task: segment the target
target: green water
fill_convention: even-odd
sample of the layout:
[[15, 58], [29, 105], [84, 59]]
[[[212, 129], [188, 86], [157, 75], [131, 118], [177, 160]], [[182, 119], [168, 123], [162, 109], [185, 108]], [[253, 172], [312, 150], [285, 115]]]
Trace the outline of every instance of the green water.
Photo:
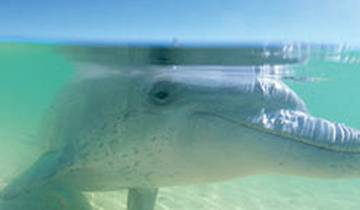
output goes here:
[[[0, 44], [0, 188], [31, 164], [45, 149], [48, 143], [38, 138], [43, 117], [49, 111], [52, 101], [61, 90], [74, 76], [76, 72], [76, 66], [64, 55], [53, 50], [53, 46], [38, 45], [8, 44]], [[183, 210], [229, 210], [233, 209], [246, 210], [279, 210], [283, 209], [332, 210], [360, 209], [360, 180], [333, 180], [311, 179], [296, 177], [274, 176], [255, 176], [219, 183], [203, 185], [161, 188], [156, 209]], [[308, 54], [305, 62], [294, 64], [290, 66], [298, 77], [313, 78], [309, 81], [285, 80], [305, 101], [310, 112], [314, 115], [341, 122], [356, 128], [360, 128], [360, 52], [352, 50], [328, 53], [318, 49], [315, 53]], [[93, 209], [102, 210], [125, 209], [126, 195], [125, 191], [121, 192], [84, 193]]]
[[0, 46], [0, 67], [1, 71], [0, 84], [0, 95], [1, 99], [0, 112], [0, 131], [1, 144], [0, 151], [2, 164], [2, 170], [0, 170], [0, 177], [8, 178], [34, 160], [38, 154], [42, 152], [42, 148], [46, 146], [46, 142], [41, 142], [37, 137], [42, 118], [47, 111], [52, 101], [63, 86], [70, 78], [73, 72], [71, 64], [60, 56], [53, 53], [46, 47], [40, 46], [37, 47], [18, 45], [5, 44]]

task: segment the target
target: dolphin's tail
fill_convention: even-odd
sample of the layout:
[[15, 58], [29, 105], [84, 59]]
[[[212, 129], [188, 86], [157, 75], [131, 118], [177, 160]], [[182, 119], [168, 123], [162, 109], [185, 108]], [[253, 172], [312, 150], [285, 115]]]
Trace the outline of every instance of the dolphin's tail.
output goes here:
[[282, 135], [282, 136], [286, 135], [289, 137], [304, 143], [327, 149], [343, 152], [360, 153], [360, 130], [349, 127], [343, 124], [329, 121], [325, 119], [314, 117], [306, 113], [300, 111], [284, 110], [269, 113], [263, 112], [252, 120], [256, 125], [263, 129], [274, 134]]

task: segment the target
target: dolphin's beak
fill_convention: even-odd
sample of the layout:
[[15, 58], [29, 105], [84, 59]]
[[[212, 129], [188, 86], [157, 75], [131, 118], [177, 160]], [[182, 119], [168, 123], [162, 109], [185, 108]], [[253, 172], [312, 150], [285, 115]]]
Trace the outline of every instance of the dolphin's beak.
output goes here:
[[256, 127], [276, 135], [284, 136], [303, 143], [330, 150], [348, 153], [360, 153], [360, 130], [355, 129], [339, 123], [333, 122], [320, 118], [314, 117], [306, 113], [299, 111], [281, 110], [276, 112], [268, 113], [263, 112], [250, 121], [255, 124]]

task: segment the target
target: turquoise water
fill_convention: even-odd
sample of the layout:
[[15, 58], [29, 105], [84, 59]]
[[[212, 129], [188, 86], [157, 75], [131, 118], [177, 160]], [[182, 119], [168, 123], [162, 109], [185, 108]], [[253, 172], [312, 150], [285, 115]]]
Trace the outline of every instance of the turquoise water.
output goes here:
[[[44, 118], [51, 108], [52, 103], [60, 92], [78, 73], [76, 65], [63, 52], [67, 50], [54, 50], [55, 46], [49, 45], [35, 45], [4, 43], [0, 45], [0, 188], [4, 186], [31, 164], [46, 150], [48, 143], [43, 139], [39, 138]], [[157, 202], [156, 209], [222, 210], [227, 209], [251, 210], [264, 209], [268, 210], [295, 209], [319, 210], [360, 209], [360, 179], [345, 180], [328, 180], [297, 177], [275, 176], [248, 177], [224, 182], [198, 185], [161, 188]], [[288, 54], [281, 55], [286, 61], [276, 58], [269, 60], [259, 55], [264, 52], [252, 51], [251, 57], [245, 53], [239, 55], [242, 59], [224, 59], [232, 65], [262, 65], [285, 62], [292, 73], [289, 77], [284, 76], [284, 81], [290, 86], [303, 98], [312, 114], [343, 123], [356, 128], [360, 128], [360, 86], [360, 51], [340, 47], [324, 48], [315, 48], [302, 52], [298, 61], [292, 57], [287, 58]], [[79, 198], [83, 195], [65, 195], [61, 193], [48, 194], [42, 201], [52, 203], [48, 209], [83, 209], [111, 210], [120, 207], [125, 210], [126, 198], [126, 191], [120, 192], [104, 192], [84, 193], [91, 207], [75, 207], [77, 202], [87, 203]], [[168, 65], [177, 60], [166, 55], [172, 51], [157, 51], [155, 55], [161, 57], [164, 63]], [[80, 50], [71, 50], [75, 56], [88, 59], [88, 50], [84, 52]], [[99, 55], [91, 58], [96, 59], [101, 63], [108, 63], [114, 59]], [[35, 198], [15, 201], [20, 205], [32, 205]], [[181, 61], [186, 64], [193, 64], [204, 58]], [[140, 56], [128, 63], [142, 63]], [[111, 64], [117, 65], [122, 62], [127, 63], [120, 60]]]

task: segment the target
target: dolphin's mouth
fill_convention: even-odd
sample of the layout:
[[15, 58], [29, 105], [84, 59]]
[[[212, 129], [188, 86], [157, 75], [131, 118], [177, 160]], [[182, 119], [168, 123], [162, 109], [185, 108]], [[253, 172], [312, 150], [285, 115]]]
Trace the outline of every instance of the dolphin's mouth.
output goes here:
[[314, 117], [306, 113], [300, 111], [284, 110], [280, 110], [276, 112], [266, 113], [264, 111], [260, 114], [252, 118], [245, 120], [236, 120], [230, 117], [210, 112], [204, 112], [200, 111], [195, 113], [197, 115], [202, 115], [219, 119], [236, 125], [258, 130], [260, 132], [268, 133], [274, 135], [321, 149], [337, 152], [348, 153], [360, 153], [360, 130], [349, 127], [343, 124], [329, 121], [325, 119]]
[[239, 124], [243, 125], [236, 120], [234, 120], [225, 116], [215, 113], [211, 112], [199, 111], [197, 111], [193, 113], [193, 115], [200, 116], [204, 116], [216, 118], [227, 122], [233, 124]]

